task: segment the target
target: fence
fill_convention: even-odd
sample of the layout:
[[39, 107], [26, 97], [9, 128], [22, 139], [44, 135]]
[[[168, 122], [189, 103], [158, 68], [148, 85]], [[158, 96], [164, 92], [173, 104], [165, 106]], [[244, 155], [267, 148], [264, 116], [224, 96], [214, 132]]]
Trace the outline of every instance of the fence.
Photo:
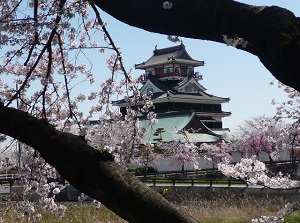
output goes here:
[[203, 180], [192, 178], [172, 178], [168, 179], [158, 178], [141, 178], [139, 179], [145, 183], [150, 184], [154, 186], [159, 185], [165, 185], [180, 186], [184, 185], [184, 186], [188, 185], [189, 186], [210, 186], [208, 187], [217, 186], [227, 186], [229, 187], [233, 185], [236, 186], [241, 186], [248, 187], [247, 183], [243, 180], [229, 179], [231, 178], [225, 179], [220, 179], [222, 180], [214, 179]]
[[[15, 182], [21, 182], [21, 174], [0, 174], [0, 185], [5, 185], [9, 184], [11, 188]], [[53, 179], [48, 179], [48, 183], [51, 182], [57, 182], [59, 184], [65, 185], [67, 183], [65, 179], [63, 178], [57, 178]], [[32, 180], [34, 180], [33, 178]]]
[[223, 174], [219, 171], [216, 169], [206, 169], [204, 170], [196, 170], [176, 171], [167, 171], [153, 172], [145, 173], [135, 172], [135, 176], [139, 178], [147, 177], [150, 178], [204, 178], [206, 179], [215, 178], [218, 176], [223, 176]]

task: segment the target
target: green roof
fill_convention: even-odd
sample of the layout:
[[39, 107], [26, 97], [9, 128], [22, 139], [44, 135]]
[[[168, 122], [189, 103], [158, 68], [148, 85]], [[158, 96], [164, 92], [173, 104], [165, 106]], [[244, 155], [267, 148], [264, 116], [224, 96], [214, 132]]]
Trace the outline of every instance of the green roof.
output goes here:
[[157, 129], [163, 129], [163, 131], [161, 134], [162, 141], [168, 142], [174, 140], [177, 134], [175, 134], [176, 130], [178, 131], [184, 129], [184, 128], [191, 120], [195, 114], [194, 112], [190, 113], [178, 113], [170, 115], [162, 115], [157, 117], [158, 122], [157, 124], [152, 126], [149, 121], [148, 119], [140, 119], [140, 120], [147, 130], [143, 141], [145, 142], [148, 141], [152, 143], [159, 142], [156, 139], [160, 138], [160, 136], [156, 136], [154, 135]]
[[[200, 142], [207, 143], [219, 141], [220, 137], [218, 135], [214, 135], [206, 133], [187, 133], [186, 135], [182, 134], [175, 134], [177, 132], [184, 129], [190, 122], [195, 115], [195, 112], [188, 112], [184, 113], [169, 113], [157, 116], [158, 123], [155, 125], [151, 125], [149, 120], [145, 118], [139, 119], [146, 128], [146, 133], [142, 143], [148, 141], [152, 143], [157, 143], [160, 139], [164, 142], [169, 142], [178, 139], [184, 142], [186, 141], [193, 142]], [[216, 133], [220, 135], [220, 132]]]

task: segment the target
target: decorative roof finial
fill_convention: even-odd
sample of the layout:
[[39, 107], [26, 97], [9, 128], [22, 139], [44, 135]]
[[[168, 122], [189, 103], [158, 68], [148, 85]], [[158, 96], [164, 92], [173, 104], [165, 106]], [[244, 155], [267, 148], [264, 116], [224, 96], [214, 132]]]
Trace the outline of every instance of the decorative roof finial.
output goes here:
[[157, 50], [157, 45], [155, 45], [155, 50]]

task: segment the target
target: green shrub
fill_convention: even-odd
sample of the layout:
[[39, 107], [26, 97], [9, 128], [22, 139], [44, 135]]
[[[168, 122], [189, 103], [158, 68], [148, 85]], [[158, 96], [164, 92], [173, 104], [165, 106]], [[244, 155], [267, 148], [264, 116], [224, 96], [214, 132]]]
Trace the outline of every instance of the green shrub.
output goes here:
[[129, 170], [127, 171], [132, 172], [136, 174], [140, 174], [151, 173], [157, 173], [157, 170], [155, 168], [151, 167], [146, 168], [144, 167], [132, 167], [127, 169]]

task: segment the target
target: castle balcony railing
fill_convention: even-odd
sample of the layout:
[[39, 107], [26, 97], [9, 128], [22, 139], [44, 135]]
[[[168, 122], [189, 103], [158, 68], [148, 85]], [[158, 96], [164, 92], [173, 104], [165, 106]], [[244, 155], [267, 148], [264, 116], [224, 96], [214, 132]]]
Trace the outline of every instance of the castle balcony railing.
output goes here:
[[[168, 72], [170, 73], [155, 74], [155, 78], [156, 77], [161, 80], [174, 79], [182, 79], [188, 76], [188, 75], [188, 74], [184, 73], [174, 72]], [[194, 72], [196, 73], [189, 74], [190, 76], [191, 75], [197, 80], [202, 80], [203, 78], [202, 74], [198, 73], [200, 72]], [[147, 74], [143, 74], [140, 76], [140, 80], [143, 82], [146, 82], [148, 80], [148, 76]]]
[[185, 77], [188, 75], [184, 73], [174, 72], [168, 72], [170, 73], [156, 74], [155, 76], [160, 79], [165, 78], [176, 77], [180, 78], [181, 77]]

